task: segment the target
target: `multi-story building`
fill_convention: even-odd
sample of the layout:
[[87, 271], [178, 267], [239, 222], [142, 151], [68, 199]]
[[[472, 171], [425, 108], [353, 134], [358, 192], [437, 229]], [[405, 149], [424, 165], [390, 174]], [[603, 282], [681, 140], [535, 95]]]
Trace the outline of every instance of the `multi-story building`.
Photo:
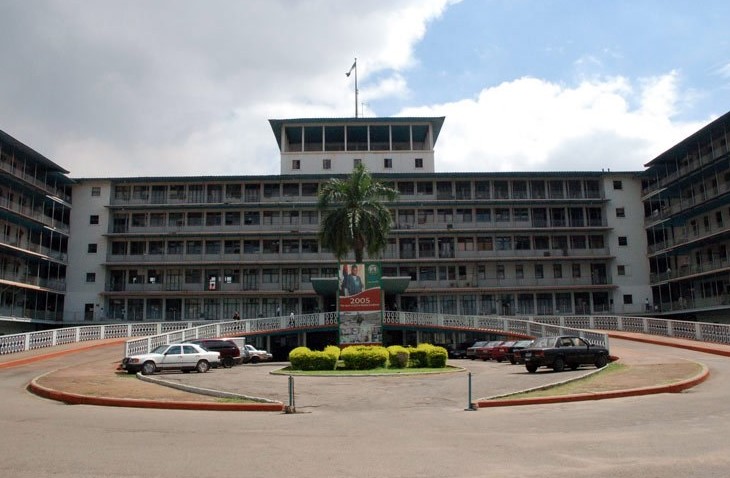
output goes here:
[[243, 318], [333, 309], [335, 297], [313, 285], [317, 278], [337, 276], [338, 266], [332, 254], [320, 247], [317, 238], [320, 221], [316, 195], [320, 184], [337, 175], [345, 175], [361, 162], [379, 179], [400, 190], [400, 198], [392, 204], [393, 230], [380, 260], [384, 276], [406, 278], [407, 288], [386, 289], [387, 307], [450, 314], [494, 314], [513, 315], [618, 313], [635, 314], [643, 311], [650, 292], [639, 173], [593, 172], [509, 173], [435, 173], [434, 148], [444, 118], [350, 118], [274, 120], [270, 122], [281, 151], [281, 175], [209, 177], [142, 177], [75, 180], [66, 315], [68, 319], [165, 320], [228, 319], [238, 310]]
[[643, 199], [645, 207], [645, 225], [647, 236], [654, 313], [670, 317], [695, 318], [705, 321], [727, 321], [730, 307], [730, 264], [727, 251], [730, 246], [730, 160], [728, 145], [730, 138], [730, 113], [727, 113], [649, 162], [643, 176]]
[[4, 132], [0, 130], [0, 222], [2, 237], [0, 243], [0, 317], [3, 317], [0, 332], [9, 333], [61, 323], [65, 304], [67, 249], [69, 241], [69, 222], [71, 205], [69, 180], [64, 169]]

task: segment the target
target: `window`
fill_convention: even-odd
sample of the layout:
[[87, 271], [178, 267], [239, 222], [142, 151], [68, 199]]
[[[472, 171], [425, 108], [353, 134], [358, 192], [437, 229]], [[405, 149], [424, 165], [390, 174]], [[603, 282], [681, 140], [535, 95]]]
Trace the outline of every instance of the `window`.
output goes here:
[[541, 264], [536, 264], [534, 267], [534, 274], [536, 279], [543, 279], [544, 277], [544, 272], [543, 265]]
[[354, 158], [353, 161], [353, 166], [356, 167], [362, 164], [362, 159], [360, 158]]
[[573, 278], [580, 278], [581, 276], [581, 269], [580, 264], [572, 264], [572, 274]]
[[562, 278], [562, 265], [560, 264], [553, 264], [553, 277], [557, 279]]
[[422, 168], [423, 168], [423, 159], [421, 158], [415, 158], [415, 168], [419, 169]]
[[614, 180], [613, 183], [613, 189], [616, 190], [622, 190], [622, 181], [620, 180]]
[[99, 223], [99, 215], [90, 215], [89, 222], [90, 225], [98, 225]]
[[92, 187], [91, 190], [91, 196], [94, 197], [99, 197], [101, 194], [101, 187]]
[[97, 244], [95, 243], [89, 243], [87, 247], [87, 252], [90, 253], [97, 253]]
[[626, 274], [625, 266], [623, 265], [618, 265], [617, 268], [617, 274], [620, 276], [625, 276]]
[[393, 167], [393, 165], [392, 158], [384, 158], [384, 168], [389, 169]]
[[625, 208], [621, 207], [620, 208], [616, 208], [616, 217], [619, 218], [624, 218], [625, 216]]
[[91, 283], [95, 282], [96, 276], [96, 274], [94, 273], [86, 273], [86, 281], [87, 283]]
[[331, 169], [331, 159], [323, 159], [323, 168], [324, 170], [328, 170]]
[[292, 170], [300, 170], [300, 160], [292, 160]]
[[618, 245], [621, 246], [626, 246], [628, 245], [628, 241], [626, 236], [619, 236], [618, 239]]
[[624, 304], [628, 305], [629, 304], [633, 304], [633, 296], [630, 294], [624, 294], [623, 296], [623, 300]]
[[524, 267], [522, 264], [519, 264], [515, 265], [515, 275], [517, 279], [523, 279], [524, 277]]

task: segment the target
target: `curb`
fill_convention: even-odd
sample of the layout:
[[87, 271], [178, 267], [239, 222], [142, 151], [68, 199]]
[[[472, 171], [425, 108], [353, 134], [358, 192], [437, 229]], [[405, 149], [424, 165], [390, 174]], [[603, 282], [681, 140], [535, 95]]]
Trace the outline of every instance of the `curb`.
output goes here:
[[514, 399], [506, 399], [484, 400], [476, 402], [477, 408], [485, 408], [526, 405], [549, 404], [581, 401], [598, 400], [664, 393], [677, 393], [693, 387], [705, 381], [709, 376], [709, 370], [706, 365], [699, 363], [703, 370], [696, 376], [673, 384], [652, 386], [621, 390], [547, 397], [541, 397]]
[[284, 405], [280, 403], [231, 403], [166, 401], [138, 399], [130, 399], [110, 397], [96, 397], [59, 391], [37, 384], [37, 378], [31, 381], [27, 388], [31, 392], [41, 397], [54, 400], [73, 405], [89, 405], [138, 408], [185, 410], [236, 411], [269, 411], [284, 412]]

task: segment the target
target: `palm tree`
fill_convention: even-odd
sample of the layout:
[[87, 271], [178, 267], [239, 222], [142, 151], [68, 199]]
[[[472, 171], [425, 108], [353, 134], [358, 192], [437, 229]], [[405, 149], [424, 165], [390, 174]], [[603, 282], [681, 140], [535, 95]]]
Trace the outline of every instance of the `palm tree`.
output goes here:
[[318, 197], [318, 207], [324, 214], [319, 233], [319, 240], [323, 247], [330, 249], [340, 262], [350, 251], [354, 251], [356, 264], [363, 262], [365, 250], [371, 258], [384, 249], [387, 243], [387, 237], [391, 228], [391, 213], [383, 201], [395, 201], [399, 192], [373, 179], [370, 172], [360, 163], [354, 169], [351, 176], [345, 180], [333, 178], [322, 185]]

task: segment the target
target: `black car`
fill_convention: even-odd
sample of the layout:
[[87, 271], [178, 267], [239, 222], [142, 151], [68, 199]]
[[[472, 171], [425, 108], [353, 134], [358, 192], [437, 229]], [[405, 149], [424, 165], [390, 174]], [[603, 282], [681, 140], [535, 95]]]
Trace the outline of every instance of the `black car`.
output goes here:
[[580, 365], [589, 364], [594, 365], [598, 368], [605, 367], [609, 360], [609, 352], [604, 346], [592, 344], [579, 336], [554, 336], [537, 338], [531, 347], [522, 350], [521, 354], [525, 361], [525, 365], [528, 372], [533, 373], [541, 366], [552, 368], [556, 372], [561, 372], [567, 367], [573, 370], [577, 369]]
[[516, 342], [515, 342], [511, 349], [507, 351], [506, 358], [512, 364], [521, 364], [525, 362], [522, 356], [522, 351], [527, 348], [528, 348], [533, 344], [534, 340], [521, 340]]
[[472, 344], [472, 342], [464, 342], [457, 344], [449, 344], [444, 346], [447, 350], [449, 358], [456, 359], [462, 359], [467, 358], [467, 350]]
[[220, 362], [223, 367], [229, 368], [237, 364], [241, 364], [243, 360], [239, 347], [233, 342], [229, 340], [207, 338], [205, 339], [198, 339], [185, 341], [189, 343], [197, 344], [209, 351], [219, 352], [220, 356]]

